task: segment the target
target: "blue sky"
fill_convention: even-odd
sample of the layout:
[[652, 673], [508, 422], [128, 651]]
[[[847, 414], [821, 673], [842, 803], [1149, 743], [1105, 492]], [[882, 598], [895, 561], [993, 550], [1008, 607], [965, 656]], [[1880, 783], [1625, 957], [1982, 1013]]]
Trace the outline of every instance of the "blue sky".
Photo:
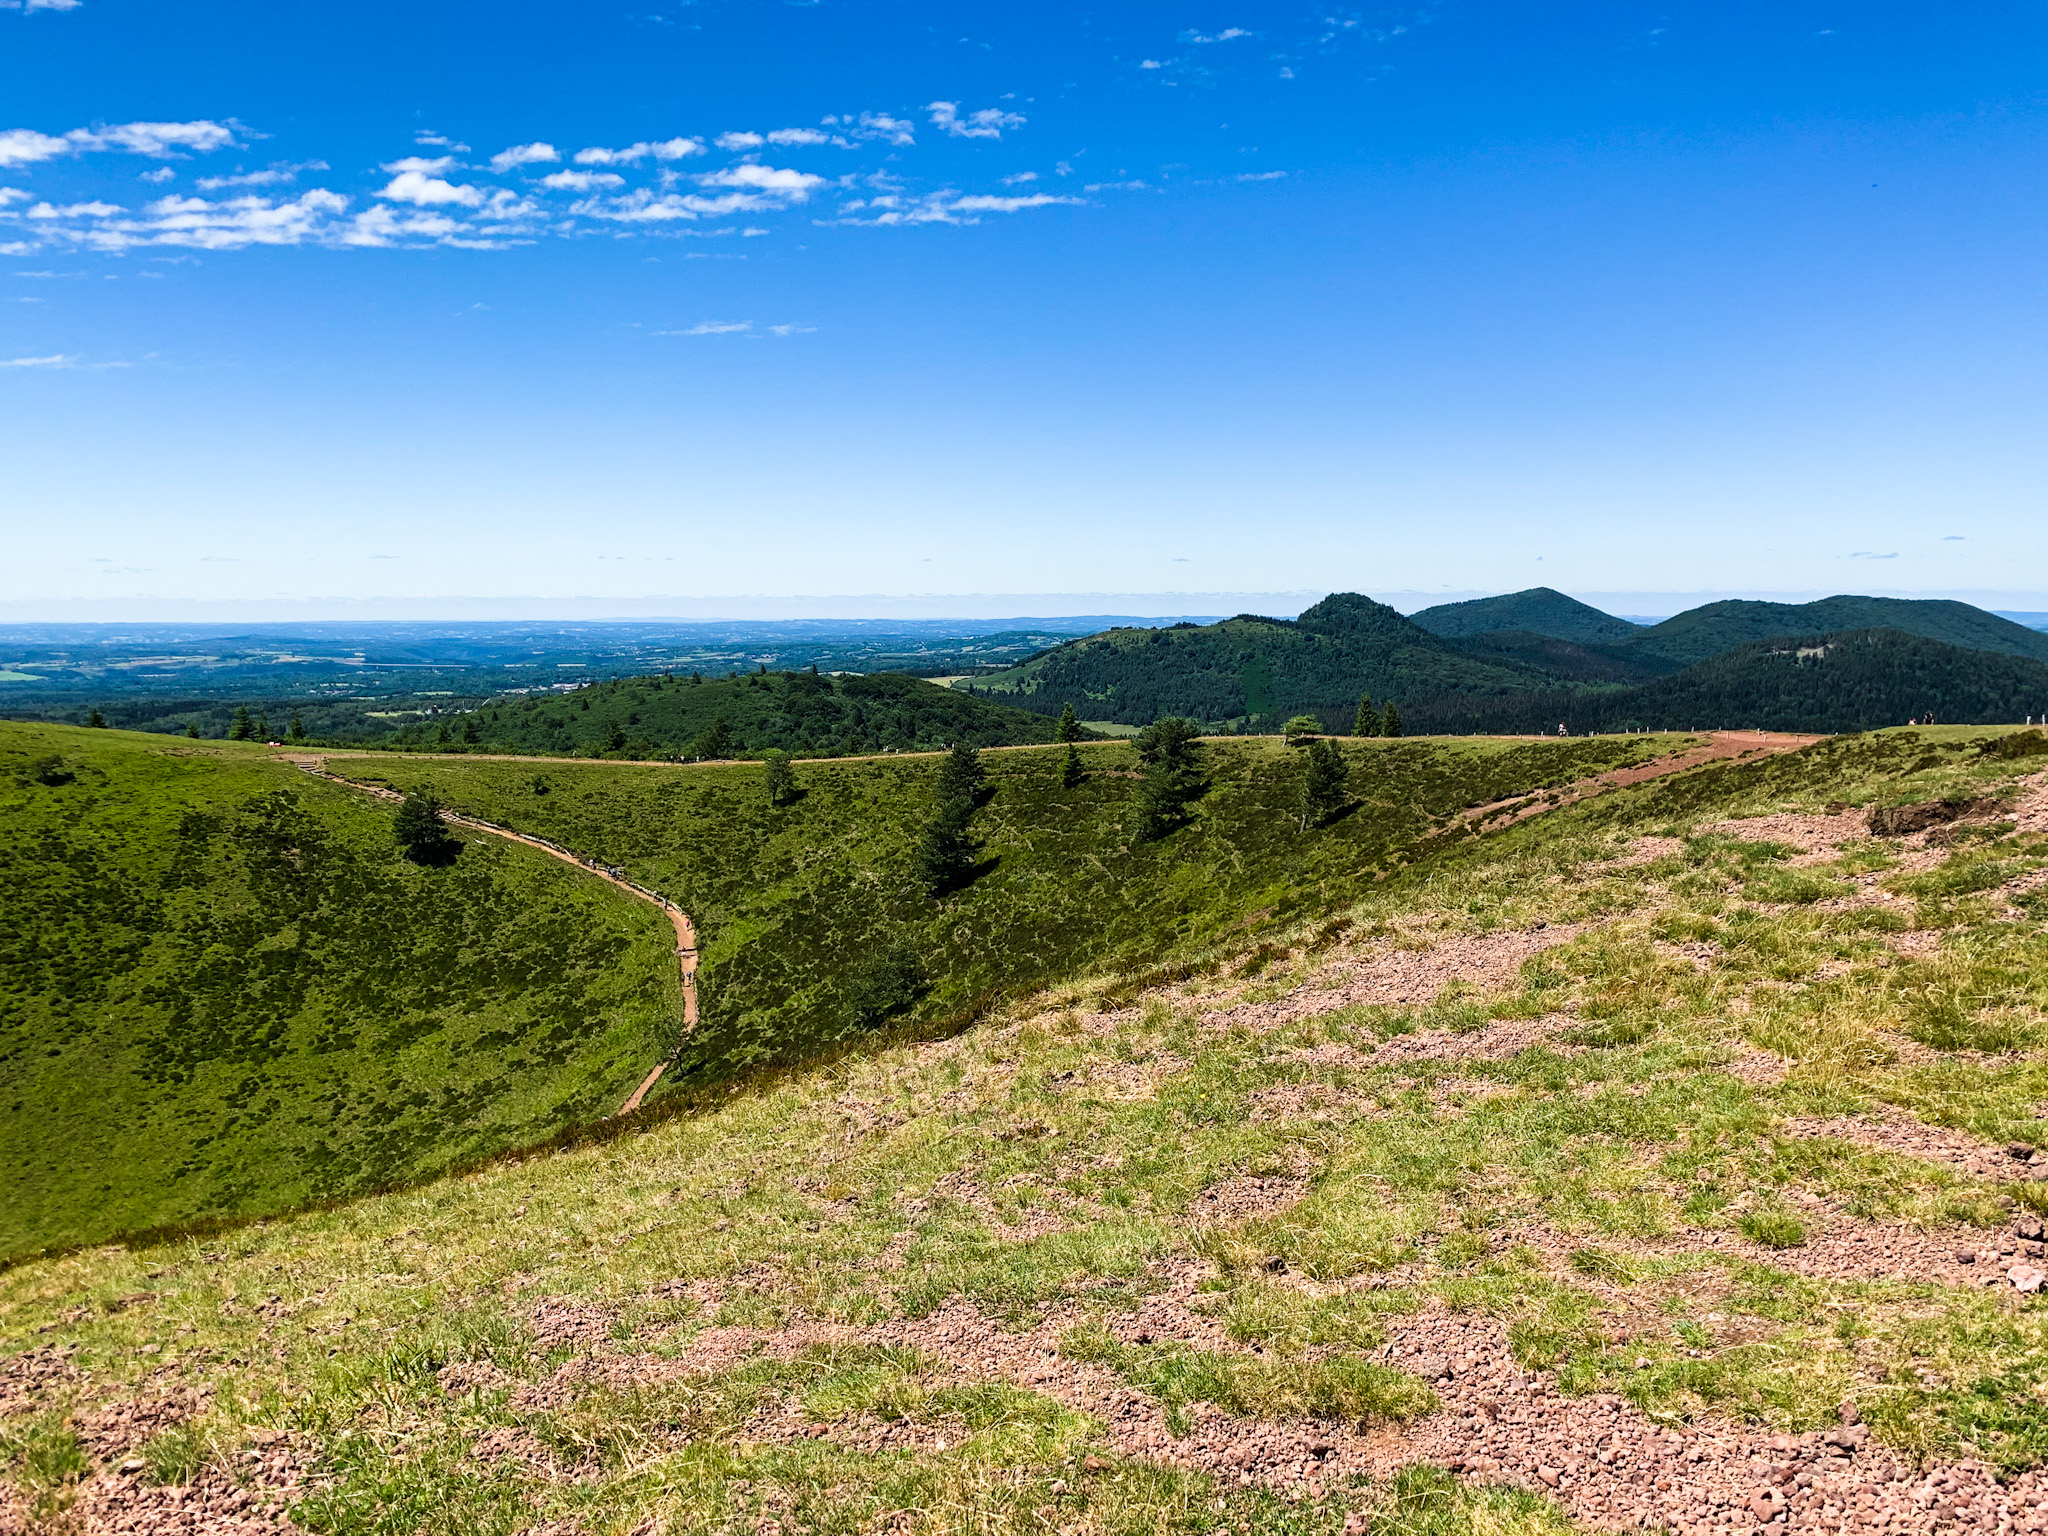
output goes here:
[[1547, 584], [1593, 594], [1744, 592], [1967, 592], [1997, 606], [2048, 607], [2044, 355], [2048, 15], [2038, 4], [1694, 3], [949, 7], [852, 1], [290, 7], [219, 0], [14, 0], [0, 26], [0, 383], [8, 544], [0, 611], [110, 616], [159, 601], [352, 600], [605, 603], [772, 594], [1466, 593]]

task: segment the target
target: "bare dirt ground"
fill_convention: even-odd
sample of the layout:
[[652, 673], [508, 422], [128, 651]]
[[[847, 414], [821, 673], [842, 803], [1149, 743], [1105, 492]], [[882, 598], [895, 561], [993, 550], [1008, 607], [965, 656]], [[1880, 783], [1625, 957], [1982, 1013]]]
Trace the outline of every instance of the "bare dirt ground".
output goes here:
[[1488, 831], [1499, 830], [1531, 817], [1572, 804], [1613, 789], [1627, 787], [1674, 774], [1708, 762], [1760, 754], [1772, 755], [1799, 750], [1826, 738], [1816, 735], [1781, 733], [1725, 731], [1708, 733], [1705, 743], [1662, 758], [1590, 777], [1550, 792], [1541, 791], [1493, 807], [1479, 807], [1461, 814], [1455, 821]]

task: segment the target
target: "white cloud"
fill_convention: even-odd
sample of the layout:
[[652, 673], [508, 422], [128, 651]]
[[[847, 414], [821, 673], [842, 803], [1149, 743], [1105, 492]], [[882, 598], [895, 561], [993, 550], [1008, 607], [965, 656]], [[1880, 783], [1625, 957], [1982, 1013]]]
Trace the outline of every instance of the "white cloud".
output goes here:
[[14, 202], [28, 199], [32, 195], [24, 189], [11, 187], [0, 187], [0, 208], [4, 208]]
[[415, 133], [415, 143], [422, 146], [439, 147], [446, 148], [456, 153], [469, 153], [470, 146], [434, 132], [423, 130]]
[[955, 137], [1000, 139], [1003, 129], [1022, 127], [1026, 120], [1022, 115], [994, 108], [980, 109], [961, 118], [957, 103], [946, 101], [933, 101], [926, 106], [932, 124]]
[[82, 6], [84, 0], [0, 0], [0, 9], [16, 10], [26, 13], [46, 10], [62, 12], [76, 10]]
[[559, 152], [551, 145], [544, 142], [535, 142], [512, 146], [492, 156], [490, 162], [492, 169], [501, 173], [521, 165], [558, 162], [560, 158]]
[[115, 149], [159, 159], [175, 157], [180, 151], [207, 152], [234, 145], [237, 125], [198, 120], [189, 122], [138, 122], [73, 131], [65, 136], [83, 150]]
[[1289, 173], [1283, 170], [1252, 173], [1242, 173], [1236, 176], [1235, 180], [1242, 182], [1259, 182], [1285, 178]]
[[44, 200], [26, 212], [26, 217], [33, 219], [88, 218], [105, 218], [124, 210], [118, 205], [96, 201], [91, 201], [57, 207]]
[[1145, 191], [1154, 190], [1149, 184], [1141, 180], [1125, 180], [1127, 181], [1090, 183], [1084, 186], [1083, 191], [1091, 193], [1106, 191]]
[[198, 198], [166, 197], [144, 207], [144, 219], [109, 222], [90, 234], [87, 243], [111, 250], [139, 244], [172, 245], [216, 250], [237, 249], [252, 245], [288, 246], [304, 243], [325, 233], [328, 220], [345, 209], [349, 199], [326, 189], [313, 189], [284, 202], [253, 195], [213, 202]]
[[539, 184], [544, 187], [556, 190], [571, 190], [586, 193], [604, 188], [624, 186], [624, 178], [614, 173], [571, 170], [563, 170], [543, 177]]
[[785, 337], [795, 334], [805, 334], [813, 332], [818, 328], [794, 324], [778, 324], [766, 327], [769, 333], [777, 337]]
[[650, 155], [661, 161], [670, 161], [706, 153], [705, 146], [700, 140], [679, 137], [665, 141], [636, 143], [620, 149], [591, 147], [578, 151], [574, 157], [576, 164], [589, 165], [633, 164]]
[[728, 132], [718, 136], [715, 142], [718, 147], [730, 151], [748, 150], [761, 147], [765, 141], [761, 134], [752, 132]]
[[797, 203], [806, 200], [814, 189], [825, 184], [826, 178], [790, 169], [780, 169], [747, 162], [702, 176], [697, 179], [706, 186], [744, 188], [773, 194]]
[[883, 227], [941, 223], [958, 225], [978, 222], [977, 215], [984, 213], [1007, 213], [1053, 205], [1080, 205], [1084, 199], [1044, 194], [1014, 197], [1002, 197], [982, 194], [964, 195], [951, 188], [910, 202], [892, 194], [848, 203], [841, 207], [837, 223]]
[[[276, 163], [261, 171], [202, 178], [195, 183], [199, 189], [209, 191], [241, 186], [277, 185], [294, 181], [300, 173], [307, 171], [323, 171], [331, 169], [326, 161], [315, 160], [302, 163]], [[166, 167], [147, 174], [144, 179], [168, 179], [173, 173]]]
[[0, 368], [69, 368], [75, 366], [78, 360], [76, 356], [56, 354], [42, 357], [21, 357], [10, 359], [0, 359]]
[[655, 334], [675, 334], [691, 336], [733, 334], [744, 333], [752, 330], [752, 322], [712, 321], [705, 321], [687, 329], [677, 332], [659, 332]]
[[784, 128], [771, 131], [765, 136], [769, 143], [782, 146], [826, 144], [833, 141], [830, 136], [817, 129], [799, 128]]
[[1039, 180], [1039, 173], [1032, 171], [1025, 171], [1001, 178], [1002, 185], [1016, 185]]
[[445, 171], [455, 164], [453, 156], [443, 156], [434, 158], [406, 157], [382, 165], [383, 171], [398, 173], [417, 173], [432, 175]]
[[74, 145], [65, 139], [42, 134], [28, 129], [0, 130], [0, 167], [36, 163], [70, 152]]
[[476, 187], [454, 184], [416, 169], [405, 169], [375, 196], [384, 200], [426, 206], [452, 204], [475, 208], [483, 202], [483, 192]]
[[138, 179], [154, 184], [161, 184], [175, 179], [176, 173], [171, 166], [160, 166], [149, 171], [139, 173]]
[[1157, 70], [1165, 67], [1161, 61], [1146, 59], [1141, 61], [1138, 67], [1142, 70]]
[[1042, 194], [1035, 194], [1026, 196], [1006, 197], [987, 195], [971, 195], [958, 198], [949, 206], [955, 212], [1014, 212], [1024, 209], [1063, 204], [1076, 205], [1082, 202], [1080, 198]]
[[907, 146], [914, 143], [914, 126], [909, 122], [884, 113], [862, 113], [855, 128], [859, 137], [876, 138], [897, 146]]
[[1180, 34], [1179, 41], [1189, 44], [1210, 44], [1233, 40], [1252, 35], [1245, 29], [1231, 26], [1213, 35], [1205, 35], [1196, 31], [1185, 31]]

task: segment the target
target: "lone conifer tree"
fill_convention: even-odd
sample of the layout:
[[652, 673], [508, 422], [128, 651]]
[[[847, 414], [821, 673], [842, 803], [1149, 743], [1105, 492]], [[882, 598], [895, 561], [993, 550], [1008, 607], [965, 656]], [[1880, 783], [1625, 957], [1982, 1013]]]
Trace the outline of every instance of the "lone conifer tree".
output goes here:
[[982, 802], [986, 771], [980, 760], [978, 750], [968, 743], [958, 742], [951, 749], [941, 771], [938, 791], [940, 799], [962, 798], [973, 808]]
[[462, 742], [466, 745], [478, 745], [481, 741], [481, 732], [480, 723], [473, 713], [465, 718], [461, 736]]
[[188, 739], [199, 739], [201, 733], [196, 720], [189, 720], [187, 726], [185, 734]]
[[1324, 824], [1348, 803], [1349, 765], [1335, 739], [1320, 738], [1309, 746], [1302, 788], [1302, 830]]
[[89, 717], [86, 723], [89, 728], [106, 728], [106, 721], [101, 711], [96, 707], [90, 711]]
[[1362, 695], [1356, 712], [1352, 734], [1356, 737], [1364, 738], [1375, 737], [1381, 734], [1381, 722], [1379, 714], [1374, 708], [1369, 695]]
[[407, 857], [419, 862], [434, 862], [448, 850], [454, 842], [437, 798], [431, 788], [423, 788], [406, 795], [394, 819], [394, 839]]
[[307, 738], [302, 718], [295, 710], [290, 719], [287, 731], [287, 739], [295, 743], [302, 742]]
[[780, 807], [793, 803], [798, 797], [798, 789], [789, 752], [771, 749], [762, 757], [765, 765], [764, 788], [769, 804]]
[[1193, 720], [1170, 716], [1140, 731], [1132, 740], [1145, 771], [1137, 799], [1139, 814], [1138, 838], [1145, 842], [1164, 837], [1187, 819], [1188, 808], [1208, 787], [1199, 759], [1199, 727]]
[[254, 725], [247, 706], [238, 706], [232, 716], [229, 731], [229, 739], [238, 741], [251, 739], [254, 735]]
[[1062, 764], [1061, 777], [1062, 787], [1070, 789], [1078, 786], [1085, 777], [1083, 766], [1077, 747], [1071, 742], [1067, 744]]
[[1390, 738], [1397, 738], [1403, 735], [1402, 721], [1394, 704], [1390, 701], [1386, 707], [1383, 719], [1382, 734]]
[[941, 799], [922, 835], [916, 857], [917, 871], [929, 894], [939, 898], [966, 883], [973, 869], [978, 849], [970, 829], [974, 807], [970, 800], [956, 796]]
[[1063, 709], [1056, 724], [1056, 741], [1065, 744], [1072, 744], [1080, 739], [1081, 729], [1073, 706], [1070, 701]]

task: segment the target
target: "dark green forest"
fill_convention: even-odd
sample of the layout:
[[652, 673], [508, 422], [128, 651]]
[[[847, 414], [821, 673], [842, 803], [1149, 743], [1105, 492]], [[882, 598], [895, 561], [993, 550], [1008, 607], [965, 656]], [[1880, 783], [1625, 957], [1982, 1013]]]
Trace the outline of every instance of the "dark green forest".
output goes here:
[[1642, 686], [1600, 691], [1558, 689], [1486, 699], [1442, 695], [1403, 703], [1411, 731], [1449, 734], [1547, 732], [1564, 722], [1574, 733], [1636, 729], [1671, 730], [1748, 728], [1825, 733], [1859, 732], [1930, 719], [1944, 724], [2007, 723], [2048, 715], [2048, 665], [2026, 658], [1961, 648], [1893, 630], [1879, 629], [1754, 643]]

